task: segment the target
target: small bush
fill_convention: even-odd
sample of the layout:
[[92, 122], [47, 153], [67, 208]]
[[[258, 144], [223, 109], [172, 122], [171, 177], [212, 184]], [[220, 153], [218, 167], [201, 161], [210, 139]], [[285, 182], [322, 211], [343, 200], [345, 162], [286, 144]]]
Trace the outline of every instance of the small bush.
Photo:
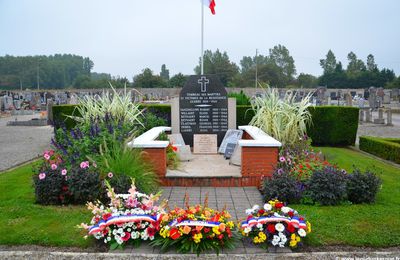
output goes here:
[[248, 97], [241, 89], [240, 93], [233, 92], [228, 94], [228, 97], [237, 99], [236, 100], [236, 105], [251, 105], [250, 101], [250, 97]]
[[381, 179], [373, 173], [369, 171], [362, 173], [359, 169], [355, 169], [353, 173], [348, 175], [347, 184], [347, 192], [348, 200], [355, 204], [364, 203], [372, 203], [375, 201], [376, 195], [380, 187], [381, 183]]
[[302, 193], [304, 186], [301, 182], [299, 182], [293, 177], [287, 173], [282, 173], [274, 172], [273, 176], [264, 180], [262, 190], [264, 197], [265, 201], [269, 201], [271, 199], [277, 199], [289, 203], [295, 203], [299, 202], [302, 196]]
[[345, 199], [346, 195], [346, 174], [342, 172], [334, 167], [326, 167], [322, 170], [320, 170], [313, 173], [307, 184], [307, 194], [314, 203], [318, 203], [322, 205], [336, 205]]
[[[34, 175], [33, 178], [35, 190], [35, 199], [37, 203], [45, 205], [56, 205], [68, 203], [69, 197], [68, 185], [66, 181], [64, 176], [60, 174], [60, 170], [54, 170], [48, 169], [46, 170], [42, 168], [40, 172]], [[46, 176], [41, 175], [41, 178], [39, 178], [40, 174], [44, 174]]]
[[162, 126], [168, 126], [166, 120], [153, 114], [149, 112], [145, 112], [144, 115], [143, 123], [144, 127], [140, 129], [140, 134], [141, 134], [155, 127]]
[[130, 177], [126, 175], [122, 174], [114, 176], [113, 177], [108, 179], [108, 180], [110, 184], [114, 189], [115, 193], [120, 194], [126, 194], [131, 187], [132, 181]]
[[384, 159], [392, 161], [396, 163], [400, 163], [400, 138], [383, 138], [367, 136], [361, 136], [360, 139], [359, 146], [361, 150], [369, 153]]
[[86, 169], [74, 167], [70, 171], [68, 175], [67, 180], [68, 185], [71, 195], [71, 202], [77, 204], [84, 204], [88, 201], [92, 201], [96, 200], [100, 198], [102, 194], [102, 183], [100, 177], [100, 175], [97, 170], [93, 167], [85, 168]]

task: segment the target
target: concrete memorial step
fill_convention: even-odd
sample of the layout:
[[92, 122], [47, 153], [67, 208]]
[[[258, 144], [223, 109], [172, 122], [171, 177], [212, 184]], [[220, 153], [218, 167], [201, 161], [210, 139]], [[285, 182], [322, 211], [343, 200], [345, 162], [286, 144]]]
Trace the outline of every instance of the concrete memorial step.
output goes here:
[[178, 148], [177, 151], [178, 156], [180, 161], [190, 161], [194, 158], [193, 157], [190, 146], [185, 144], [184, 140], [181, 134], [180, 133], [178, 134], [172, 134], [168, 135], [168, 138], [171, 143]]

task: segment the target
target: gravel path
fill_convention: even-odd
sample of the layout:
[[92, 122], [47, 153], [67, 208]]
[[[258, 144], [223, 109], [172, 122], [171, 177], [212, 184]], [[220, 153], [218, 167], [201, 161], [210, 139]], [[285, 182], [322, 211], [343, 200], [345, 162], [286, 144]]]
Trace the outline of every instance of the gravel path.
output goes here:
[[[363, 122], [362, 124], [359, 124], [356, 141], [356, 144], [360, 143], [359, 142], [359, 136], [368, 135], [366, 136], [387, 137], [400, 138], [400, 114], [393, 114], [392, 120], [393, 122], [393, 126], [389, 126], [370, 123]], [[377, 112], [373, 112], [373, 119], [378, 118]], [[386, 117], [384, 117], [385, 119], [386, 121]]]
[[0, 118], [0, 172], [13, 167], [17, 165], [33, 159], [41, 155], [44, 150], [49, 148], [51, 139], [53, 135], [53, 128], [50, 126], [35, 127], [25, 126], [6, 126], [7, 122], [16, 119], [19, 121], [29, 120], [33, 118], [39, 118], [38, 114], [34, 115], [24, 116], [15, 116], [3, 118]]

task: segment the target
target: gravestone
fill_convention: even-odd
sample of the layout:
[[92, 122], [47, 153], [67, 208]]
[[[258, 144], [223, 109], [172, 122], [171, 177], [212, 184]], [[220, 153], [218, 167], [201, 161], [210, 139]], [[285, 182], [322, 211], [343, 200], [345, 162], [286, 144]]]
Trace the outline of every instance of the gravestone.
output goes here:
[[179, 119], [180, 131], [186, 144], [193, 146], [193, 135], [204, 134], [215, 134], [217, 137], [217, 145], [220, 145], [228, 128], [228, 100], [227, 93], [223, 85], [215, 75], [202, 75], [200, 76], [190, 76], [180, 93], [179, 102]]
[[316, 93], [316, 105], [321, 106], [319, 105], [323, 105], [325, 104], [326, 92], [327, 88], [325, 87], [318, 87]]
[[345, 96], [346, 106], [352, 106], [352, 95], [349, 93], [345, 93], [344, 96]]
[[380, 108], [378, 110], [378, 119], [374, 119], [374, 123], [377, 124], [384, 124], [385, 122], [384, 118], [383, 117], [383, 110], [384, 109]]
[[195, 134], [193, 137], [193, 143], [194, 141], [193, 148], [193, 152], [197, 154], [216, 154], [217, 152], [217, 135], [215, 134]]
[[222, 142], [219, 148], [218, 152], [222, 154], [226, 153], [225, 152], [225, 150], [228, 144], [231, 143], [235, 144], [242, 138], [243, 132], [244, 131], [240, 130], [229, 129], [226, 133]]
[[370, 108], [375, 109], [377, 106], [377, 101], [376, 88], [374, 87], [370, 87], [369, 90], [369, 95], [368, 99], [369, 105]]

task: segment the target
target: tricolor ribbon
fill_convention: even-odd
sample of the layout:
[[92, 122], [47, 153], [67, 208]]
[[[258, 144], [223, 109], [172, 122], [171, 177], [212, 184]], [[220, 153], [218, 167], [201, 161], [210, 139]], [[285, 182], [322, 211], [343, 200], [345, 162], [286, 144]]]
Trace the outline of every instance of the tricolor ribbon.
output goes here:
[[106, 220], [101, 220], [95, 225], [89, 227], [89, 235], [91, 235], [102, 231], [107, 227], [111, 225], [117, 225], [131, 222], [135, 222], [146, 221], [150, 223], [153, 223], [159, 221], [161, 217], [161, 214], [158, 214], [154, 216], [152, 215], [127, 215], [113, 216], [109, 218]]
[[186, 220], [179, 222], [176, 220], [173, 221], [168, 224], [172, 227], [187, 226], [195, 226], [212, 227], [217, 227], [221, 224], [220, 222], [204, 221], [190, 220]]
[[301, 220], [297, 217], [287, 218], [282, 216], [278, 217], [274, 216], [265, 216], [267, 217], [252, 218], [246, 221], [244, 221], [240, 224], [243, 228], [255, 226], [255, 225], [260, 224], [273, 223], [284, 222], [288, 224], [292, 224], [295, 228], [300, 228], [304, 229], [308, 227], [307, 226], [304, 220]]

